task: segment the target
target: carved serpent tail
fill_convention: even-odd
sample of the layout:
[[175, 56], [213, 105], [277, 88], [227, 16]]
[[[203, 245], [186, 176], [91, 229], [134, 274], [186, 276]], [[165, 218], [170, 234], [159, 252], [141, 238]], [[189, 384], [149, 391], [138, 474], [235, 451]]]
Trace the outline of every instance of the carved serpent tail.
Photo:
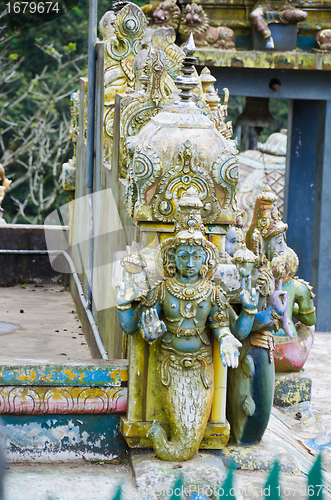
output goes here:
[[155, 453], [161, 459], [174, 461], [191, 459], [198, 450], [203, 437], [210, 412], [213, 393], [213, 369], [211, 351], [211, 347], [203, 348], [197, 353], [180, 353], [173, 348], [162, 346], [158, 358], [158, 375], [160, 382], [161, 397], [166, 411], [171, 431], [171, 438], [169, 442], [164, 430], [156, 420], [147, 435], [152, 440]]

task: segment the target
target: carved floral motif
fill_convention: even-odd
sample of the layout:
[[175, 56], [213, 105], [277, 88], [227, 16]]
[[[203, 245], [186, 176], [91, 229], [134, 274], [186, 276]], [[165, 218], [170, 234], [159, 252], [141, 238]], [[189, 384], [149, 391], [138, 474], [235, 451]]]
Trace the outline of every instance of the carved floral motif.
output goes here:
[[2, 386], [0, 389], [0, 414], [32, 414], [36, 415], [47, 414], [93, 414], [124, 413], [126, 410], [127, 396], [127, 389], [119, 387], [54, 387]]

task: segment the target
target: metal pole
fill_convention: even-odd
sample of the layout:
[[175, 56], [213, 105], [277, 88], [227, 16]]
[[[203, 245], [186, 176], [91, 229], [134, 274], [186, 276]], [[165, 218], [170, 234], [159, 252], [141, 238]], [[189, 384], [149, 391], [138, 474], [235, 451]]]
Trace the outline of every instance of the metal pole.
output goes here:
[[88, 84], [87, 107], [87, 128], [86, 151], [86, 183], [88, 198], [88, 222], [89, 244], [88, 252], [87, 273], [88, 278], [87, 289], [87, 304], [89, 309], [91, 309], [92, 295], [93, 263], [93, 239], [94, 235], [93, 226], [93, 181], [95, 153], [94, 149], [95, 111], [95, 83], [96, 61], [95, 47], [97, 31], [97, 0], [89, 0], [89, 24], [88, 47]]

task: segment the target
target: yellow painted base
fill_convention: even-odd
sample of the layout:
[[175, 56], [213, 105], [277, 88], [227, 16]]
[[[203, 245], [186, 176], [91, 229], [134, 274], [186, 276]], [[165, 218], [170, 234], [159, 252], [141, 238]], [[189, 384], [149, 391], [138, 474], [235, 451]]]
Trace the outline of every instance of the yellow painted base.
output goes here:
[[[124, 416], [120, 420], [120, 431], [130, 448], [152, 448], [152, 443], [150, 439], [145, 436], [152, 425], [153, 421], [140, 421], [130, 422]], [[229, 441], [230, 433], [230, 426], [227, 421], [224, 423], [208, 423], [206, 427], [204, 437], [200, 445], [200, 449], [224, 449]], [[167, 434], [170, 438], [170, 430], [168, 422], [160, 422]]]

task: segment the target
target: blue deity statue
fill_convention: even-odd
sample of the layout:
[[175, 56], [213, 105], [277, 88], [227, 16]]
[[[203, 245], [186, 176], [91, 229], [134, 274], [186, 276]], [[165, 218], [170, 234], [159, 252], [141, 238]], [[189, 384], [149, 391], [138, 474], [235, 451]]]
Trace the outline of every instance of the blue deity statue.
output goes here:
[[135, 310], [132, 305], [134, 290], [126, 290], [124, 283], [119, 287], [117, 293], [119, 322], [124, 331], [130, 335], [139, 333], [149, 344], [161, 338], [157, 359], [157, 374], [161, 398], [169, 421], [171, 437], [168, 441], [165, 431], [158, 421], [154, 422], [148, 433], [157, 456], [165, 460], [186, 460], [192, 457], [199, 448], [210, 413], [214, 387], [213, 378], [212, 336], [216, 340], [223, 365], [237, 369], [241, 343], [238, 339], [247, 337], [254, 323], [255, 331], [274, 324], [273, 308], [257, 313], [258, 293], [254, 290], [243, 290], [239, 297], [243, 309], [238, 317], [234, 318], [234, 312], [220, 289], [210, 278], [215, 270], [219, 260], [219, 253], [216, 247], [206, 239], [199, 212], [201, 205], [200, 199], [188, 195], [180, 200], [182, 211], [181, 227], [174, 238], [167, 239], [161, 244], [160, 255], [166, 276], [155, 288], [142, 298]]

